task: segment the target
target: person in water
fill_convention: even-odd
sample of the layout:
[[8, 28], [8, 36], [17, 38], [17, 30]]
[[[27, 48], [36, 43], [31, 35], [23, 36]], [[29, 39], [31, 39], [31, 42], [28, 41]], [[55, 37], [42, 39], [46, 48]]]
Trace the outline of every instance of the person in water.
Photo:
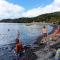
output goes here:
[[10, 31], [10, 29], [7, 30]]
[[[22, 57], [23, 53], [23, 49], [24, 49], [22, 44], [19, 40], [19, 39], [20, 38], [16, 38], [16, 47], [17, 59], [18, 60]], [[17, 37], [20, 35], [18, 33], [18, 36]]]
[[18, 60], [22, 55], [23, 51], [23, 46], [21, 42], [19, 42], [19, 39], [16, 39], [16, 52], [18, 56]]

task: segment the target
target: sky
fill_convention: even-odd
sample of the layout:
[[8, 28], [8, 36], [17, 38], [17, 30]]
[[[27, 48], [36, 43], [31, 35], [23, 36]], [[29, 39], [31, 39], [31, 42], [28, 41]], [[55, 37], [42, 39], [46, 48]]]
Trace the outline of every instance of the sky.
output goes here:
[[55, 12], [60, 11], [60, 0], [0, 0], [0, 20], [3, 19], [10, 19], [8, 18], [13, 19], [23, 17], [35, 17], [42, 14]]
[[30, 9], [31, 9], [41, 6], [41, 7], [46, 6], [46, 5], [51, 3], [53, 0], [8, 0], [8, 2], [20, 5], [29, 10]]

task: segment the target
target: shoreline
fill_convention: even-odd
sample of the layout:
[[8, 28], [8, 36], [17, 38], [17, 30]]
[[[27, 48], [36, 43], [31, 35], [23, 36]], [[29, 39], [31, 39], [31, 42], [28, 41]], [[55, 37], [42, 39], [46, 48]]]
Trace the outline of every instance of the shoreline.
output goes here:
[[[41, 36], [37, 38], [36, 42], [34, 44], [37, 44], [39, 47], [38, 47], [34, 50], [34, 53], [37, 55], [37, 57], [39, 56], [43, 56], [41, 58], [37, 58], [36, 60], [44, 60], [46, 58], [47, 60], [49, 60], [49, 57], [51, 55], [56, 52], [55, 51], [53, 51], [53, 49], [56, 50], [53, 48], [53, 49], [50, 47], [51, 49], [50, 49], [51, 51], [48, 51], [49, 50], [49, 48], [46, 47], [46, 48], [45, 48], [46, 44], [42, 44], [40, 42], [43, 37], [43, 36]], [[54, 33], [55, 29], [58, 28], [55, 25], [50, 25], [53, 26], [53, 30], [49, 34], [51, 34]], [[53, 58], [51, 60], [53, 60], [54, 59], [54, 55]], [[45, 50], [47, 50], [47, 51], [45, 51]], [[39, 52], [41, 53], [39, 54]], [[45, 57], [43, 55], [45, 55]], [[46, 49], [44, 50], [44, 49]], [[47, 52], [45, 53], [45, 52]], [[45, 51], [45, 52], [44, 51]], [[49, 55], [50, 54], [50, 55]], [[49, 56], [48, 56], [49, 55]], [[44, 57], [44, 58], [43, 57]], [[42, 59], [43, 58], [43, 59]]]

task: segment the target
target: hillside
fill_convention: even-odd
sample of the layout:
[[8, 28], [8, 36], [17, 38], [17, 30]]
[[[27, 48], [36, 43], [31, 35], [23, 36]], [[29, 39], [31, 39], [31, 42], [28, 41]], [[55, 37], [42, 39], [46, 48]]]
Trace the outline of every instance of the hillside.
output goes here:
[[24, 18], [12, 19], [4, 19], [0, 21], [1, 22], [14, 23], [30, 23], [34, 21], [37, 22], [47, 22], [52, 23], [56, 23], [60, 24], [60, 12], [53, 12], [55, 13], [50, 13], [41, 15], [36, 17], [30, 18], [26, 18], [22, 17]]

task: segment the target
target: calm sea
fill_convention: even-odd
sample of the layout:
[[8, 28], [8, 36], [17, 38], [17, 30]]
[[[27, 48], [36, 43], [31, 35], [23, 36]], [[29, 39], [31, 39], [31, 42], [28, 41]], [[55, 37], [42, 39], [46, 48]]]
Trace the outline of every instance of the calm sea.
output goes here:
[[[23, 43], [24, 44], [30, 44], [34, 42], [37, 38], [38, 36], [42, 35], [41, 29], [42, 29], [44, 25], [40, 24], [27, 25], [22, 23], [0, 23], [0, 45], [9, 44], [10, 43], [14, 43], [16, 38], [17, 32], [18, 29], [20, 34], [19, 38]], [[46, 25], [46, 26], [48, 29], [48, 33], [52, 31], [53, 27], [49, 25]]]

